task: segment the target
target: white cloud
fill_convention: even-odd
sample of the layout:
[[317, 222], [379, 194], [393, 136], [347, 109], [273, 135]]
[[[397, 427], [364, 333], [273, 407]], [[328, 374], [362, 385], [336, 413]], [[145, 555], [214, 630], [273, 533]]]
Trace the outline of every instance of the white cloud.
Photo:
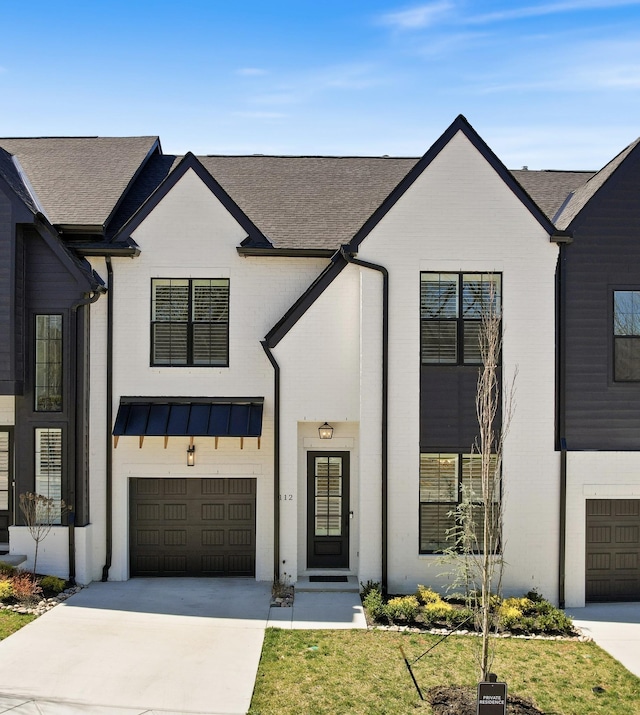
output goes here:
[[599, 9], [610, 9], [617, 7], [640, 5], [640, 0], [567, 0], [567, 1], [509, 9], [468, 17], [463, 21], [470, 24], [484, 24], [494, 22], [513, 20], [531, 17], [536, 17], [577, 11]]
[[421, 29], [435, 24], [448, 15], [454, 9], [454, 5], [450, 2], [443, 0], [444, 1], [414, 7], [401, 11], [385, 14], [379, 18], [380, 24], [387, 25], [402, 30]]

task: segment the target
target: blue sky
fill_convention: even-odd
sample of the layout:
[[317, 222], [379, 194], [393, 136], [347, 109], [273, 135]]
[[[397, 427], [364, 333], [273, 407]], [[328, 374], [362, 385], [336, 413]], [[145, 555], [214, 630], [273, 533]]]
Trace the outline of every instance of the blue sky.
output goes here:
[[414, 3], [374, 0], [247, 1], [189, 0], [144, 2], [139, 0], [41, 1], [0, 0], [0, 136], [104, 135], [160, 135], [165, 152], [376, 155], [417, 156], [422, 154], [461, 112], [510, 168], [597, 169], [640, 134], [640, 0], [438, 0]]

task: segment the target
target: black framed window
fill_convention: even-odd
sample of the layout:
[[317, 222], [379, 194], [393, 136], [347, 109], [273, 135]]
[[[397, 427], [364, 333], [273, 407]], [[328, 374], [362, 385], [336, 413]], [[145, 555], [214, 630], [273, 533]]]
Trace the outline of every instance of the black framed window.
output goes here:
[[[484, 510], [482, 497], [481, 458], [478, 454], [439, 453], [421, 453], [420, 458], [419, 510], [419, 552], [424, 554], [433, 553], [440, 553], [455, 546], [455, 534], [457, 523], [456, 511], [463, 501], [467, 499], [471, 506], [474, 530], [478, 551], [483, 549]], [[495, 508], [491, 510], [497, 527], [500, 493], [499, 475], [496, 471], [497, 459], [493, 456], [491, 465], [494, 481], [492, 493]]]
[[614, 381], [640, 381], [640, 290], [619, 290], [614, 292]]
[[490, 308], [498, 315], [501, 310], [501, 278], [500, 274], [478, 273], [445, 273], [423, 272], [421, 276], [420, 293], [421, 345], [421, 364], [476, 365], [481, 363], [479, 337], [482, 317]]
[[62, 450], [62, 428], [35, 428], [35, 492], [53, 500], [55, 505], [52, 513], [47, 515], [53, 524], [60, 524], [62, 520], [61, 502], [62, 498]]
[[35, 362], [34, 411], [57, 412], [62, 411], [62, 360], [63, 348], [62, 315], [35, 315]]
[[152, 279], [151, 354], [151, 365], [163, 366], [229, 366], [229, 279]]

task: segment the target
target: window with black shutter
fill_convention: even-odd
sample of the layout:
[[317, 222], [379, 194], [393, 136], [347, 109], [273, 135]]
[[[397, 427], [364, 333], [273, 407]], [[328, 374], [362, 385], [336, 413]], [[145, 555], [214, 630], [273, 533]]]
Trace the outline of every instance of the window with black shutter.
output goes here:
[[229, 366], [229, 279], [152, 279], [151, 356], [151, 364], [158, 366]]

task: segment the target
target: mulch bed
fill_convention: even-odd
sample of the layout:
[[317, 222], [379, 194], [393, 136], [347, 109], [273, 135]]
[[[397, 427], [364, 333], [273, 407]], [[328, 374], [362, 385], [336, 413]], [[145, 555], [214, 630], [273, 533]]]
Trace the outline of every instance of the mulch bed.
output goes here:
[[[477, 689], [463, 686], [438, 686], [428, 690], [425, 697], [430, 704], [435, 715], [477, 715]], [[507, 715], [543, 715], [545, 714], [529, 701], [514, 695], [507, 695]]]

